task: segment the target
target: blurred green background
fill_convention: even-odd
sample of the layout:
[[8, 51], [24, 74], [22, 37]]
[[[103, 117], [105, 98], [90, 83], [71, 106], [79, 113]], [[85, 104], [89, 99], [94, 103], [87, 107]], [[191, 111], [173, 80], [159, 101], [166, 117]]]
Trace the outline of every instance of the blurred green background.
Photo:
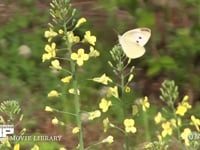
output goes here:
[[[101, 53], [100, 57], [91, 61], [84, 67], [85, 71], [82, 76], [83, 80], [82, 86], [85, 94], [82, 100], [86, 102], [84, 108], [96, 108], [98, 96], [101, 89], [96, 84], [85, 82], [85, 77], [90, 77], [99, 76], [105, 72], [112, 77], [112, 72], [107, 63], [110, 58], [109, 51], [118, 42], [116, 30], [120, 35], [128, 30], [139, 27], [149, 27], [152, 31], [152, 35], [150, 40], [146, 46], [146, 52], [144, 56], [136, 60], [132, 60], [132, 65], [136, 66], [135, 73], [135, 79], [131, 86], [134, 89], [137, 96], [149, 96], [152, 103], [159, 104], [158, 98], [160, 85], [164, 79], [173, 79], [179, 87], [181, 95], [185, 94], [189, 95], [191, 104], [198, 104], [200, 97], [200, 48], [199, 44], [200, 38], [200, 0], [108, 0], [72, 0], [72, 6], [79, 10], [79, 15], [86, 17], [89, 23], [85, 28], [91, 30], [97, 37], [97, 48]], [[50, 90], [60, 88], [59, 81], [56, 74], [50, 71], [48, 63], [42, 63], [41, 59], [46, 41], [43, 36], [44, 31], [48, 29], [47, 23], [49, 22], [49, 4], [50, 0], [22, 0], [18, 1], [8, 0], [4, 0], [0, 2], [0, 50], [0, 101], [13, 99], [19, 101], [24, 115], [23, 127], [28, 128], [28, 132], [45, 134], [53, 130], [56, 134], [59, 129], [51, 125], [52, 116], [43, 111], [45, 106], [51, 103], [64, 110], [71, 110], [70, 106], [65, 106], [65, 101], [60, 103], [49, 102], [47, 98], [47, 94]], [[97, 131], [90, 130], [94, 135]], [[70, 118], [63, 117], [68, 122]], [[65, 137], [69, 142], [70, 136]], [[72, 129], [65, 131], [66, 134]], [[196, 108], [195, 112], [199, 113]]]

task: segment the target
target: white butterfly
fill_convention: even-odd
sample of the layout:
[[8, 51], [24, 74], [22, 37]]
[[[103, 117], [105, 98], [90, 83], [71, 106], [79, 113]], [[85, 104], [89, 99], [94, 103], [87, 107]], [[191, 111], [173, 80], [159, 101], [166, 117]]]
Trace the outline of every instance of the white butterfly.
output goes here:
[[144, 55], [145, 51], [145, 48], [143, 47], [148, 41], [151, 35], [151, 30], [148, 28], [135, 28], [137, 29], [130, 30], [126, 32], [122, 35], [118, 35], [119, 42], [123, 50], [127, 57], [134, 59], [134, 58], [138, 58]]

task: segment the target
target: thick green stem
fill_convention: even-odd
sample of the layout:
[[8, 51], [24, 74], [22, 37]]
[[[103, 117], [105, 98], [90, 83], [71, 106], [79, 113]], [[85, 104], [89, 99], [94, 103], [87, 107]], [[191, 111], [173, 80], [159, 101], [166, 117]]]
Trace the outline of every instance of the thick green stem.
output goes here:
[[77, 126], [78, 126], [80, 130], [79, 134], [79, 138], [80, 150], [84, 150], [83, 135], [82, 124], [80, 114], [80, 100], [77, 92], [78, 88], [77, 82], [75, 79], [73, 82], [73, 88], [75, 89], [76, 93], [74, 96], [74, 102], [75, 108], [76, 120]]
[[[126, 107], [126, 103], [124, 97], [125, 92], [124, 94], [125, 88], [124, 75], [122, 71], [121, 74], [121, 92], [122, 96], [121, 97], [121, 101], [123, 108], [123, 119], [127, 118], [126, 117], [127, 112]], [[128, 150], [129, 150], [129, 137], [127, 133], [125, 131], [125, 149]]]
[[[70, 65], [73, 78], [72, 85], [75, 92], [74, 95], [74, 105], [75, 109], [76, 123], [80, 131], [79, 132], [79, 148], [80, 150], [84, 150], [83, 134], [82, 126], [80, 110], [80, 98], [78, 94], [78, 84], [76, 74], [76, 65], [74, 61], [70, 59]], [[72, 46], [70, 42], [67, 43], [67, 44], [70, 56], [72, 53]]]
[[146, 141], [151, 141], [151, 137], [149, 131], [150, 131], [149, 128], [148, 115], [146, 112], [143, 112], [143, 118], [145, 130], [146, 132], [145, 133], [145, 137]]

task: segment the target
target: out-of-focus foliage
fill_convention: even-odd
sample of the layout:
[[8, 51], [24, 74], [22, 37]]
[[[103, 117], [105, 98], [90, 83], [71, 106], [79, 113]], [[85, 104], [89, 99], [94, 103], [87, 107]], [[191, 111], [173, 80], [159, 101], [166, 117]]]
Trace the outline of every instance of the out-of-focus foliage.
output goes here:
[[[110, 58], [109, 51], [114, 45], [118, 43], [117, 34], [121, 34], [130, 29], [144, 26], [151, 28], [152, 32], [151, 40], [147, 43], [145, 56], [132, 61], [136, 68], [135, 78], [134, 77], [138, 90], [147, 89], [149, 90], [134, 94], [141, 94], [148, 91], [152, 93], [153, 88], [149, 88], [156, 82], [161, 83], [162, 78], [170, 78], [176, 81], [180, 88], [188, 92], [192, 98], [192, 102], [198, 101], [200, 96], [200, 80], [199, 76], [200, 72], [200, 49], [199, 45], [200, 37], [200, 0], [137, 0], [104, 0], [90, 1], [72, 0], [72, 4], [77, 9], [81, 8], [80, 15], [87, 17], [87, 21], [91, 21], [91, 30], [95, 30], [98, 41], [98, 49], [101, 53], [100, 57], [91, 61], [91, 65], [87, 65], [85, 69], [89, 71], [81, 75], [82, 80], [80, 84], [86, 88], [80, 90], [84, 93], [83, 101], [87, 101], [83, 107], [88, 107], [93, 108], [99, 95], [105, 92], [98, 85], [85, 80], [85, 76], [101, 75], [102, 71], [109, 74], [112, 70], [110, 71], [106, 61]], [[48, 19], [48, 13], [49, 1], [44, 1], [24, 0], [18, 1], [7, 0], [0, 2], [1, 18], [0, 23], [1, 27], [0, 36], [0, 91], [1, 99], [15, 99], [20, 101], [24, 115], [24, 120], [33, 133], [38, 128], [39, 124], [36, 120], [26, 119], [26, 116], [33, 116], [40, 119], [45, 117], [38, 115], [41, 109], [43, 109], [46, 103], [46, 94], [54, 87], [58, 88], [56, 76], [60, 76], [54, 72], [50, 72], [46, 64], [42, 63], [41, 57], [44, 50], [44, 30], [47, 25]], [[63, 99], [57, 107], [70, 110], [69, 106], [66, 106]], [[197, 104], [193, 111], [198, 114], [199, 109]], [[55, 104], [52, 100], [50, 103]], [[89, 83], [93, 86], [88, 86]]]
[[[172, 78], [178, 82], [176, 83], [183, 85], [182, 88], [186, 90], [189, 85], [196, 93], [193, 93], [195, 102], [199, 97], [198, 91], [199, 91], [200, 80], [199, 75], [200, 71], [199, 67], [200, 61], [199, 62], [200, 52], [199, 44], [200, 38], [200, 2], [197, 0], [185, 0], [181, 1], [175, 0], [163, 0], [161, 1], [157, 0], [147, 1], [119, 0], [114, 1], [101, 1], [101, 5], [108, 9], [111, 15], [110, 16], [118, 16], [117, 23], [111, 24], [111, 28], [118, 29], [120, 33], [124, 33], [123, 32], [132, 28], [141, 27], [145, 26], [151, 28], [152, 34], [149, 44], [147, 44], [145, 57], [143, 57], [137, 60], [143, 69], [143, 74], [145, 73], [147, 77], [151, 77], [144, 80], [149, 80], [156, 77], [159, 81], [159, 78], [165, 77]], [[131, 17], [127, 22], [123, 21], [124, 17], [122, 12], [128, 12]], [[123, 26], [114, 26], [119, 24], [123, 24]], [[116, 9], [120, 10], [120, 12], [116, 13]], [[132, 21], [132, 25], [130, 24], [130, 20]]]

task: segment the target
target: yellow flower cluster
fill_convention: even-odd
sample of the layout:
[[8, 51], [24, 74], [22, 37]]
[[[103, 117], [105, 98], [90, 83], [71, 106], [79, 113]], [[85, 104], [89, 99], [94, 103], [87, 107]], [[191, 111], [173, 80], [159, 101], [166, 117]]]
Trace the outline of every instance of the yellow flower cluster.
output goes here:
[[82, 66], [84, 61], [87, 61], [89, 59], [89, 55], [84, 53], [84, 49], [80, 48], [80, 50], [79, 48], [77, 53], [72, 53], [71, 55], [71, 59], [76, 61], [78, 65], [78, 66]]
[[[47, 31], [45, 31], [44, 36], [44, 37], [48, 39], [48, 42], [51, 42], [54, 37], [58, 36], [58, 34], [64, 36], [63, 39], [67, 40], [69, 43], [73, 43], [86, 42], [92, 45], [89, 47], [90, 53], [88, 54], [85, 53], [83, 48], [79, 48], [77, 51], [77, 53], [72, 53], [70, 57], [71, 57], [72, 60], [75, 60], [78, 65], [78, 66], [82, 66], [84, 61], [86, 61], [90, 58], [88, 57], [96, 57], [100, 55], [98, 50], [95, 50], [94, 47], [96, 42], [96, 38], [93, 34], [92, 36], [90, 31], [86, 31], [84, 35], [84, 39], [81, 41], [80, 42], [80, 37], [75, 35], [73, 31], [74, 30], [68, 31], [67, 30], [66, 35], [62, 29], [58, 29], [58, 33], [56, 32], [51, 28]], [[42, 62], [44, 62], [47, 60], [49, 60], [56, 57], [56, 42], [55, 44], [54, 42], [50, 44], [52, 45], [46, 44], [45, 48], [46, 54], [45, 52], [42, 56]], [[87, 21], [86, 18], [82, 17], [77, 22], [74, 28], [78, 28], [81, 25]], [[63, 68], [60, 65], [58, 60], [55, 61], [57, 62], [50, 62], [56, 65], [51, 68], [53, 68], [59, 70]]]
[[115, 98], [119, 98], [118, 89], [118, 87], [116, 86], [112, 87], [109, 87], [107, 93], [107, 95], [105, 96], [109, 97], [114, 96]]
[[125, 131], [128, 133], [132, 132], [130, 133], [135, 133], [137, 131], [136, 128], [135, 126], [134, 128], [135, 121], [132, 119], [125, 119], [124, 121]]
[[106, 75], [106, 74], [101, 75], [103, 76], [93, 78], [92, 80], [95, 82], [101, 83], [105, 85], [109, 84], [108, 83], [108, 82], [112, 82], [112, 79], [107, 76]]
[[53, 60], [52, 62], [51, 60], [51, 65], [53, 66], [50, 66], [51, 68], [57, 70], [61, 70], [63, 68], [60, 66], [60, 62], [57, 60]]
[[187, 110], [191, 108], [191, 106], [188, 102], [189, 97], [186, 95], [183, 99], [181, 103], [179, 103], [177, 108], [176, 113], [177, 114], [181, 116], [185, 116], [184, 115], [187, 111]]
[[67, 91], [71, 94], [75, 94], [80, 95], [80, 90], [78, 89], [76, 90], [72, 88], [71, 88]]
[[51, 45], [47, 44], [46, 43], [44, 50], [45, 48], [46, 54], [45, 52], [42, 56], [42, 62], [46, 62], [45, 61], [55, 57], [56, 55], [56, 43], [53, 42]]
[[58, 35], [57, 32], [53, 31], [52, 27], [51, 29], [50, 27], [48, 31], [46, 31], [45, 30], [44, 37], [48, 39], [48, 42], [51, 42], [52, 38], [57, 36]]
[[39, 150], [39, 146], [35, 144], [31, 149], [32, 150]]
[[189, 146], [190, 144], [189, 138], [188, 138], [191, 133], [191, 130], [189, 128], [185, 128], [181, 135], [182, 140], [183, 139], [186, 146]]
[[102, 139], [102, 143], [109, 143], [109, 144], [113, 143], [114, 139], [113, 136], [109, 136], [103, 140]]
[[49, 112], [53, 112], [53, 109], [49, 106], [45, 106], [45, 111]]
[[96, 57], [100, 56], [100, 54], [98, 50], [95, 50], [93, 46], [90, 46], [90, 50], [89, 57]]
[[79, 36], [75, 36], [73, 32], [74, 31], [68, 31], [67, 34], [68, 39], [69, 43], [76, 43], [80, 42], [80, 37]]
[[20, 150], [20, 146], [19, 143], [18, 143], [14, 145], [14, 150]]
[[97, 110], [96, 110], [92, 112], [89, 112], [89, 116], [88, 119], [91, 120], [92, 120], [101, 116], [101, 111]]
[[55, 125], [56, 125], [60, 122], [59, 121], [55, 116], [52, 120], [52, 124]]
[[79, 26], [87, 21], [86, 18], [83, 17], [78, 20], [76, 26], [75, 24], [75, 28], [78, 28]]
[[99, 107], [102, 111], [103, 112], [107, 112], [108, 108], [112, 105], [111, 101], [107, 100], [104, 98], [102, 98], [100, 104], [99, 102]]
[[79, 133], [80, 129], [79, 127], [75, 127], [74, 129], [73, 127], [72, 133], [75, 134]]
[[200, 132], [200, 119], [196, 118], [193, 114], [191, 117], [191, 122], [192, 120], [191, 124], [194, 125], [197, 131]]
[[57, 117], [54, 117], [51, 122], [52, 122], [53, 125], [62, 125], [63, 127], [64, 124], [65, 123], [57, 119]]
[[162, 132], [162, 137], [166, 137], [168, 135], [172, 135], [172, 130], [173, 132], [172, 128], [172, 124], [168, 121], [163, 123], [162, 124], [163, 131]]
[[139, 101], [142, 106], [142, 110], [145, 112], [150, 106], [150, 104], [148, 100], [148, 97], [146, 96], [145, 95], [144, 99], [140, 99]]
[[154, 118], [155, 123], [158, 124], [163, 120], [163, 119], [162, 115], [159, 111], [156, 116]]
[[58, 97], [59, 95], [59, 94], [56, 90], [52, 90], [48, 93], [48, 97]]
[[72, 79], [72, 78], [71, 74], [70, 76], [67, 76], [61, 79], [61, 82], [65, 83], [69, 83]]
[[110, 123], [108, 118], [106, 118], [103, 120], [104, 132], [107, 132], [107, 130], [109, 127], [109, 125]]
[[96, 37], [90, 34], [92, 33], [90, 31], [86, 31], [84, 37], [85, 42], [86, 41], [90, 44], [94, 46], [96, 42]]

